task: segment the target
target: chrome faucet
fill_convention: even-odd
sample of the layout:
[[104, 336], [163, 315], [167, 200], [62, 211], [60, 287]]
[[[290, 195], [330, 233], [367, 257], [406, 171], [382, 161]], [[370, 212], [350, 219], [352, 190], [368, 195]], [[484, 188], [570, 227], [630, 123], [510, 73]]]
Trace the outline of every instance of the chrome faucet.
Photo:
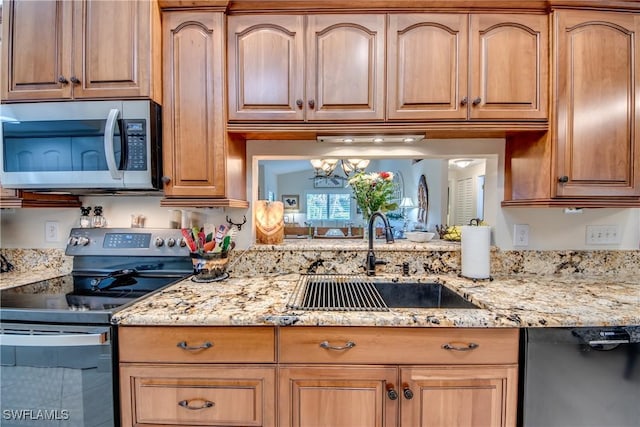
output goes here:
[[368, 250], [365, 267], [367, 276], [371, 276], [375, 275], [375, 267], [377, 263], [383, 263], [381, 262], [377, 262], [373, 249], [374, 229], [374, 225], [376, 217], [380, 217], [383, 221], [385, 226], [385, 235], [386, 243], [390, 244], [394, 242], [392, 229], [386, 216], [382, 213], [377, 211], [372, 214], [369, 220], [368, 227]]

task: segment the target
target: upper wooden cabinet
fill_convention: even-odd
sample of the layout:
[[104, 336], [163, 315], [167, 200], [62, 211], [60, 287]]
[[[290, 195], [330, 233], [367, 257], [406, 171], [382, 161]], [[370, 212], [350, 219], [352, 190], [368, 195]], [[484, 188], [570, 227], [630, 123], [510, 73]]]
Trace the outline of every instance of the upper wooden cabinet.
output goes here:
[[493, 120], [542, 120], [548, 117], [548, 26], [546, 15], [504, 14], [390, 14], [389, 19], [387, 52], [387, 107], [389, 120], [486, 119]]
[[83, 0], [65, 1], [19, 1], [5, 2], [3, 38], [2, 100], [36, 100], [82, 98], [148, 97], [161, 102], [160, 75], [155, 69], [160, 64], [160, 50], [159, 39], [160, 17], [156, 2], [108, 2]]
[[362, 15], [256, 16], [231, 16], [228, 21], [229, 113], [229, 120], [260, 121], [264, 120], [319, 121], [353, 120], [366, 121], [380, 121], [384, 119], [384, 61], [385, 15]]
[[[170, 198], [188, 198], [187, 202], [163, 200], [162, 205], [215, 206], [228, 206], [247, 207], [245, 180], [245, 142], [232, 139], [226, 135], [225, 128], [226, 121], [224, 95], [224, 83], [225, 79], [224, 60], [225, 49], [224, 16], [222, 12], [177, 11], [163, 13], [163, 74], [165, 101], [163, 108], [163, 159], [165, 195]], [[216, 199], [220, 200], [190, 200], [193, 199]]]
[[555, 110], [550, 132], [537, 135], [515, 135], [507, 137], [505, 171], [505, 205], [571, 206], [586, 207], [640, 206], [640, 70], [640, 14], [595, 11], [560, 10], [553, 12], [554, 34], [553, 51], [554, 59], [553, 82], [553, 95]]
[[545, 120], [548, 115], [548, 23], [546, 14], [504, 14], [363, 14], [359, 15], [259, 15], [229, 17], [229, 120], [234, 121], [350, 121], [484, 119], [493, 120]]
[[640, 14], [611, 13], [579, 11], [559, 11], [554, 14], [556, 41], [557, 83], [555, 87], [557, 103], [557, 116], [555, 129], [556, 155], [555, 194], [560, 197], [605, 196], [640, 196]]

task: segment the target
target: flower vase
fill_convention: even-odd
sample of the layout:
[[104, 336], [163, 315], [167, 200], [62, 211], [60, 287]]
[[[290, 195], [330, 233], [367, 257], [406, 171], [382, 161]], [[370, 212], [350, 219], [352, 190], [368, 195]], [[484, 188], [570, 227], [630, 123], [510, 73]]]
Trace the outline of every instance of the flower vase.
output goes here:
[[369, 225], [370, 216], [365, 213], [365, 210], [363, 210], [363, 215], [362, 213], [363, 219], [363, 240], [367, 241], [369, 237], [369, 231], [368, 223]]

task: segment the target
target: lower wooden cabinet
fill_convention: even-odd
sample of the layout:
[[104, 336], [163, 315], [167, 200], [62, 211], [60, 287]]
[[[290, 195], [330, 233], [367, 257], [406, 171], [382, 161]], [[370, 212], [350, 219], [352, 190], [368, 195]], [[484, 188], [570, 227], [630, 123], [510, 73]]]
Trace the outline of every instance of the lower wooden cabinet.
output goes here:
[[145, 426], [244, 426], [276, 427], [275, 401], [276, 395], [275, 333], [274, 327], [204, 327], [127, 326], [119, 328], [120, 392], [122, 427]]
[[517, 394], [517, 365], [499, 366], [481, 365], [477, 366], [461, 365], [431, 366], [380, 366], [376, 367], [344, 365], [324, 366], [302, 365], [279, 368], [279, 427], [323, 426], [394, 427], [432, 427], [499, 427], [514, 426], [516, 422]]
[[517, 329], [324, 327], [287, 327], [279, 329], [268, 327], [120, 327], [119, 339], [122, 426], [195, 426], [362, 427], [477, 427], [510, 427], [516, 424], [519, 333]]
[[384, 427], [396, 425], [398, 410], [397, 402], [387, 397], [387, 387], [396, 383], [397, 371], [396, 367], [336, 366], [286, 366], [279, 369], [279, 427], [323, 426], [328, 427], [348, 426], [369, 427]]
[[203, 365], [188, 366], [180, 365], [151, 365], [129, 364], [121, 368], [122, 393], [121, 398], [123, 426], [183, 426], [187, 425], [210, 426], [275, 426], [275, 367]]
[[514, 426], [516, 421], [517, 381], [517, 366], [453, 366], [429, 367], [424, 366], [404, 367], [400, 369], [401, 403], [401, 426], [421, 426], [425, 427], [448, 426], [476, 426], [495, 427]]
[[281, 329], [278, 337], [279, 361], [278, 420], [281, 427], [319, 426], [400, 427], [430, 426], [463, 427], [507, 427], [516, 425], [517, 399], [517, 372], [519, 333], [514, 329], [328, 327], [293, 327]]

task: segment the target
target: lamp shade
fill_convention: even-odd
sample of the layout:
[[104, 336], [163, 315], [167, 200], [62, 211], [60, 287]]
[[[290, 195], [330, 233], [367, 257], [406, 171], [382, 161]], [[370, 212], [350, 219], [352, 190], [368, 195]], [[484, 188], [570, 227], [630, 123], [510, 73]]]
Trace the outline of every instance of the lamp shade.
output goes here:
[[401, 208], [415, 208], [416, 206], [413, 202], [413, 200], [409, 197], [403, 197], [399, 206]]
[[271, 202], [264, 200], [258, 200], [255, 204], [256, 236], [257, 243], [268, 244], [278, 244], [283, 242], [284, 234], [284, 206], [282, 202], [277, 201]]

